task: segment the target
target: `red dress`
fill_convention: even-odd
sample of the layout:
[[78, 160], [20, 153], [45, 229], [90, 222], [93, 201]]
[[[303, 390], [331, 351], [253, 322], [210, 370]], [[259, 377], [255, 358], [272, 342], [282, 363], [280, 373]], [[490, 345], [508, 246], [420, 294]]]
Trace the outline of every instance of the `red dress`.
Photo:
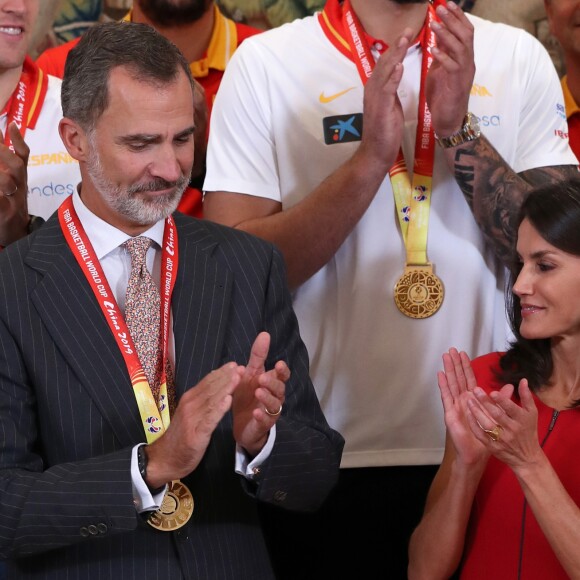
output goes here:
[[[551, 580], [568, 578], [538, 524], [533, 513], [525, 501], [523, 492], [512, 470], [503, 463], [492, 457], [489, 461], [476, 494], [467, 534], [460, 578], [469, 579], [496, 579]], [[580, 440], [580, 409], [573, 409], [557, 412], [543, 404], [538, 398], [534, 396], [538, 412], [538, 434], [545, 453], [565, 488], [577, 505], [580, 505], [580, 465], [575, 454], [575, 443]], [[500, 353], [492, 353], [474, 360], [473, 365], [478, 385], [488, 392], [499, 389], [502, 385], [493, 373], [499, 369]]]

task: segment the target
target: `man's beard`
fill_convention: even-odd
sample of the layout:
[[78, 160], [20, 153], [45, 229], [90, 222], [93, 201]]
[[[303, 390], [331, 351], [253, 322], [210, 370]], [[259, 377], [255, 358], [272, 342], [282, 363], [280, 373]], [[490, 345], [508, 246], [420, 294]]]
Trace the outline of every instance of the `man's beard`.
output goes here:
[[[87, 172], [92, 181], [95, 188], [101, 195], [106, 204], [114, 211], [136, 224], [152, 226], [159, 221], [166, 218], [175, 211], [189, 182], [189, 176], [183, 175], [175, 182], [169, 182], [162, 178], [153, 178], [145, 183], [139, 183], [124, 187], [115, 184], [106, 176], [97, 151], [93, 147], [87, 165]], [[162, 196], [158, 196], [148, 199], [138, 194], [145, 192], [164, 190], [174, 187], [174, 191]]]
[[137, 0], [142, 11], [145, 15], [153, 24], [166, 27], [173, 26], [178, 26], [192, 23], [200, 19], [207, 10], [212, 0]]

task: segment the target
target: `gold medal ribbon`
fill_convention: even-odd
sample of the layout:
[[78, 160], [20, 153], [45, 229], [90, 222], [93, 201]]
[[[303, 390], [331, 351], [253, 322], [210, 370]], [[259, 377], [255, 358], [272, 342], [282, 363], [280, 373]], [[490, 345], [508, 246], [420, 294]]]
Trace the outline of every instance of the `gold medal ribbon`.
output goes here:
[[178, 249], [176, 228], [171, 216], [166, 219], [163, 239], [161, 285], [161, 309], [163, 362], [159, 401], [155, 401], [140, 362], [126, 323], [113, 294], [91, 243], [76, 213], [71, 195], [59, 206], [58, 215], [63, 234], [89, 284], [106, 319], [126, 363], [145, 433], [147, 442], [151, 443], [163, 434], [170, 424], [170, 418], [167, 394], [166, 364], [168, 353], [170, 305], [178, 268]]
[[[403, 314], [412, 318], [425, 318], [431, 316], [440, 308], [444, 293], [442, 283], [433, 273], [433, 268], [427, 257], [427, 244], [434, 160], [434, 133], [431, 121], [431, 115], [426, 102], [425, 85], [427, 74], [432, 63], [431, 49], [435, 43], [435, 36], [430, 25], [436, 17], [435, 9], [438, 4], [444, 4], [444, 0], [435, 0], [429, 4], [424, 24], [418, 36], [422, 49], [422, 56], [419, 98], [418, 121], [416, 133], [413, 177], [411, 181], [402, 149], [400, 149], [396, 160], [389, 172], [397, 214], [406, 251], [406, 262], [405, 271], [395, 286], [394, 295], [396, 305]], [[339, 0], [328, 0], [319, 21], [325, 34], [336, 48], [354, 61], [363, 85], [368, 81], [376, 64], [370, 48], [366, 33], [352, 8], [349, 0], [345, 0], [341, 7]]]
[[[436, 18], [435, 5], [429, 4], [426, 19], [418, 38], [423, 50], [419, 99], [418, 121], [416, 134], [413, 179], [411, 183], [407, 166], [402, 149], [400, 149], [395, 163], [389, 172], [398, 218], [407, 255], [406, 264], [421, 265], [428, 265], [427, 252], [427, 243], [434, 159], [434, 133], [431, 121], [431, 115], [426, 102], [425, 89], [425, 81], [432, 62], [431, 48], [435, 43], [435, 36], [429, 24]], [[365, 85], [374, 70], [375, 63], [363, 28], [351, 7], [350, 0], [345, 0], [343, 11], [343, 26], [352, 55], [362, 81]], [[443, 2], [436, 0], [435, 4]]]

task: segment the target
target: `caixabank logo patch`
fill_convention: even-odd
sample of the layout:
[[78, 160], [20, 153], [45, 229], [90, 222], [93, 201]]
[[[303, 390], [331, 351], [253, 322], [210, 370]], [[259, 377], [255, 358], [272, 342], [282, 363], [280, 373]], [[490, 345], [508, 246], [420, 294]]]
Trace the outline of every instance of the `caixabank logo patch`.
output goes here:
[[334, 116], [330, 116], [323, 119], [323, 127], [325, 143], [329, 145], [349, 142], [360, 141], [362, 137], [363, 121], [363, 113], [350, 114]]

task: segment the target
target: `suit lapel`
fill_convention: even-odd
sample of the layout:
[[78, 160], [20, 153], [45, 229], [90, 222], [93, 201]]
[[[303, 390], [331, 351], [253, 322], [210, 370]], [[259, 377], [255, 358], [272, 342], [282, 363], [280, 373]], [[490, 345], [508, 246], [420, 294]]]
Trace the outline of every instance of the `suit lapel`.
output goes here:
[[[31, 294], [32, 303], [67, 362], [112, 429], [122, 445], [127, 446], [146, 440], [144, 431], [124, 360], [90, 287], [65, 241], [57, 219], [54, 215], [38, 233], [26, 258], [26, 264], [41, 273], [43, 277]], [[172, 303], [176, 366], [175, 372], [177, 393], [179, 397], [222, 363], [223, 347], [227, 325], [232, 282], [231, 272], [211, 256], [218, 244], [201, 223], [176, 214], [179, 249], [179, 268]]]
[[176, 215], [176, 223], [178, 227], [179, 257], [179, 270], [172, 304], [176, 357], [176, 385], [178, 397], [195, 385], [206, 375], [222, 363], [224, 338], [227, 325], [232, 282], [231, 273], [211, 255], [218, 244], [199, 220], [195, 221]]
[[145, 441], [145, 435], [124, 360], [90, 287], [66, 243], [55, 215], [38, 233], [25, 260], [28, 265], [43, 274], [41, 281], [31, 293], [31, 300], [57, 346], [78, 379], [93, 400], [123, 446], [133, 445], [137, 441]]

